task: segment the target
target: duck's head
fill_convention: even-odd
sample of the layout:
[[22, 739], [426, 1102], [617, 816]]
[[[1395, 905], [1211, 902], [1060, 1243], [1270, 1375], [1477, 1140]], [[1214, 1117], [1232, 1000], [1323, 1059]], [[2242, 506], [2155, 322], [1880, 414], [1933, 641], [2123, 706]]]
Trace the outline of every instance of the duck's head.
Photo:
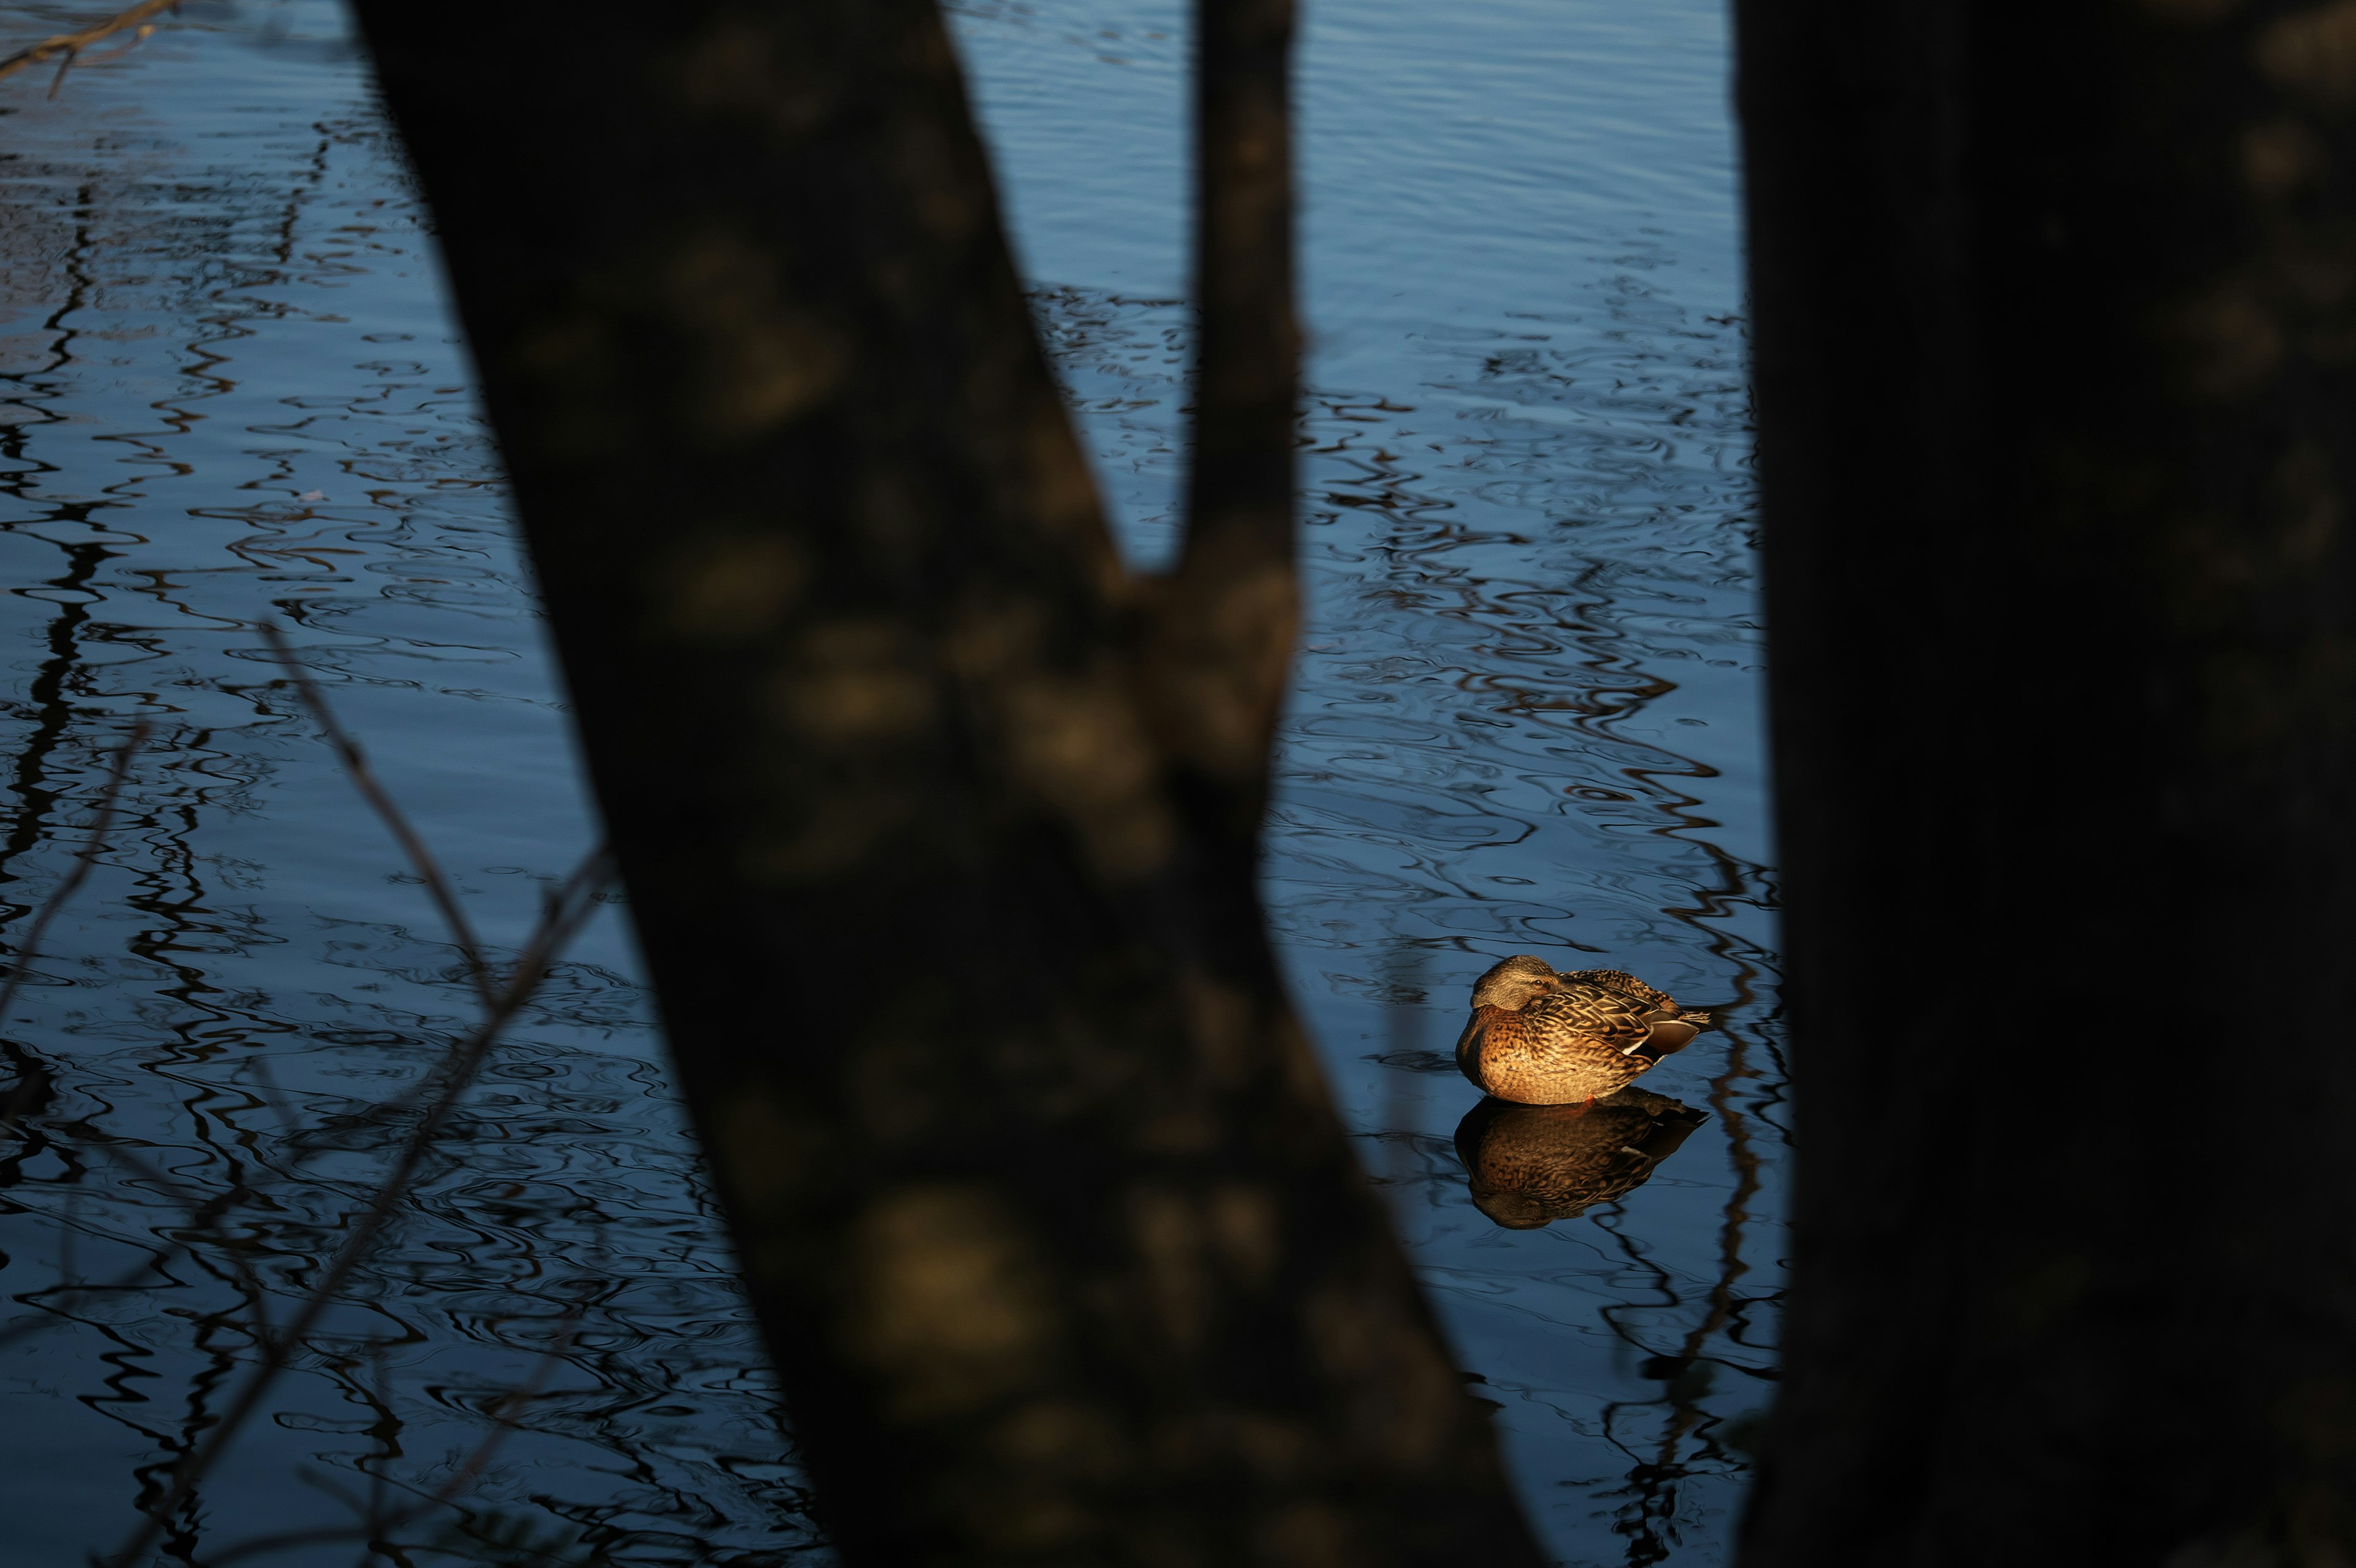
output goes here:
[[1530, 1001], [1560, 987], [1559, 976], [1543, 959], [1525, 955], [1505, 958], [1477, 979], [1472, 995], [1472, 1007], [1495, 1007], [1506, 1010], [1519, 1010]]

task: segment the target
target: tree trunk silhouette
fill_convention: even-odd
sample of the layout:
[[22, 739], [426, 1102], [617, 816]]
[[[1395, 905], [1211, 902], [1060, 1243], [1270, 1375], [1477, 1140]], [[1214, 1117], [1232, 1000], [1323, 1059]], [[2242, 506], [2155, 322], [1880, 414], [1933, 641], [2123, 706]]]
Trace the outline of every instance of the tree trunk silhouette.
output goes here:
[[1252, 880], [1270, 739], [1291, 645], [1294, 339], [1290, 293], [1286, 0], [1205, 0], [1198, 452], [1183, 558], [1161, 581], [1123, 571], [1018, 285], [948, 41], [930, 0], [787, 0], [486, 8], [443, 0], [360, 0], [357, 10], [435, 219], [679, 1069], [830, 1531], [852, 1563], [1434, 1563], [1537, 1562], [1494, 1449], [1356, 1166], [1279, 982]]
[[2356, 1555], [2356, 559], [2347, 533], [2356, 420], [2356, 9], [2260, 0], [2074, 1], [2032, 13], [1956, 0], [1908, 7], [1830, 0], [1746, 0], [1738, 7], [1776, 755], [1799, 1126], [1787, 1368], [1746, 1527], [1743, 1564], [2324, 1564]]

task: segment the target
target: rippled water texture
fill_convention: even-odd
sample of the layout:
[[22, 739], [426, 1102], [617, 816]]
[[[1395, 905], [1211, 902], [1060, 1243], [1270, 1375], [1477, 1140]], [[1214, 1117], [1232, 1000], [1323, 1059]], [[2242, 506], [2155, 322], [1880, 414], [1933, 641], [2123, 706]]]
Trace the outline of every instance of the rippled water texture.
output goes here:
[[[1268, 885], [1299, 997], [1475, 1386], [1494, 1402], [1531, 1510], [1566, 1563], [1716, 1562], [1722, 1554], [1772, 1345], [1780, 1116], [1722, 19], [1697, 0], [1475, 0], [1440, 9], [1323, 0], [1305, 39], [1306, 278], [1315, 341], [1305, 516], [1312, 612], [1284, 747]], [[256, 1309], [284, 1322], [404, 1125], [391, 1101], [471, 1012], [433, 912], [270, 665], [255, 624], [275, 615], [452, 869], [484, 931], [509, 945], [593, 835], [498, 480], [404, 175], [328, 3], [197, 4], [135, 53], [77, 68], [53, 102], [37, 77], [0, 81], [0, 706], [7, 794], [0, 895], [11, 942], [71, 861], [115, 745], [142, 715], [157, 731], [131, 770], [123, 829], [57, 930], [0, 1047], [28, 1134], [0, 1155], [6, 1560], [62, 1565], [122, 1539], [140, 1492], [211, 1419], [254, 1356]], [[462, 1496], [406, 1529], [465, 1560], [750, 1563], [821, 1555], [668, 1085], [620, 918], [603, 916], [507, 1046], [349, 1307], [329, 1317], [171, 1545], [215, 1563], [261, 1535], [348, 1526], [377, 1488], [398, 1507], [451, 1483], [500, 1416], [513, 1430]], [[1181, 12], [1159, 0], [966, 1], [957, 17], [1044, 320], [1138, 557], [1167, 550], [1183, 352]], [[1494, 1115], [1458, 1128], [1477, 1097], [1446, 1062], [1472, 976], [1513, 951], [1632, 968], [1727, 1024], [1649, 1075], [1602, 1140]], [[358, 1548], [314, 1542], [252, 1561], [349, 1564]], [[9, 47], [78, 13], [41, 6], [8, 16]]]

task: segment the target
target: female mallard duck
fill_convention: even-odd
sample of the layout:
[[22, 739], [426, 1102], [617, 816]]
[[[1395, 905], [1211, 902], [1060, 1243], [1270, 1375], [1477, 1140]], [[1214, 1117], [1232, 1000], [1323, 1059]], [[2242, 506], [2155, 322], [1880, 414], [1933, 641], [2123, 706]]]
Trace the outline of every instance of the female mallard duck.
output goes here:
[[1474, 985], [1471, 1017], [1456, 1047], [1457, 1062], [1466, 1077], [1493, 1096], [1529, 1105], [1593, 1101], [1627, 1084], [1663, 1057], [1683, 1048], [1710, 1021], [1708, 1013], [1681, 1010], [1670, 997], [1622, 972], [1598, 969], [1558, 974], [1538, 957], [1516, 955], [1493, 966]]

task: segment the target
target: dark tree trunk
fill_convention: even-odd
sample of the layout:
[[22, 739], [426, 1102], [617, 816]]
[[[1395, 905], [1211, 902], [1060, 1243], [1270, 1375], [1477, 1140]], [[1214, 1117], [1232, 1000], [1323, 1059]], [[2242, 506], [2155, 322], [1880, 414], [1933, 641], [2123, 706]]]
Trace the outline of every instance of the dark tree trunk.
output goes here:
[[2070, 0], [2057, 6], [1742, 0], [1739, 67], [1749, 187], [1757, 389], [1800, 1149], [1787, 1373], [1746, 1529], [1744, 1564], [2322, 1563], [2356, 1556], [2356, 555], [2348, 534], [2356, 420], [2356, 10], [2258, 0]]
[[1184, 559], [1168, 581], [1132, 581], [1119, 563], [1013, 274], [949, 45], [930, 0], [482, 6], [444, 0], [359, 0], [359, 12], [434, 214], [669, 1032], [829, 1527], [850, 1560], [875, 1563], [1535, 1563], [1493, 1448], [1361, 1177], [1276, 978], [1251, 879], [1271, 728], [1290, 655], [1292, 375], [1284, 98], [1287, 5], [1211, 0], [1200, 467]]

